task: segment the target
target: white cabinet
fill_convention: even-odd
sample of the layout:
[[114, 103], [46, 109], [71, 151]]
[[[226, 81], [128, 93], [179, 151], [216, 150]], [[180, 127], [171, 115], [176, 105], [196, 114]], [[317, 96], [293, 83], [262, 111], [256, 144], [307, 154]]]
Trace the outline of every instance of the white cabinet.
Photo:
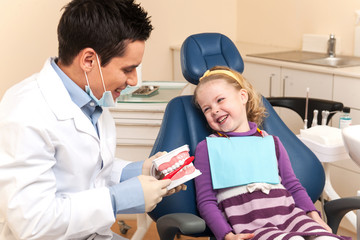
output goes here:
[[360, 124], [360, 80], [357, 78], [347, 77], [334, 75], [334, 100], [337, 101], [341, 102], [346, 106], [350, 107], [351, 109], [350, 115], [352, 116], [352, 124]]
[[118, 103], [116, 107], [110, 110], [114, 118], [116, 126], [117, 140], [116, 157], [127, 160], [134, 161], [140, 161], [148, 158], [158, 133], [160, 128], [166, 105], [166, 103], [160, 103], [156, 104], [148, 103], [141, 104], [135, 103]]
[[[250, 62], [245, 62], [245, 69], [243, 73], [244, 77], [250, 82], [251, 82], [255, 89], [261, 93], [264, 97], [280, 97], [284, 96], [291, 97], [306, 97], [307, 92], [307, 88], [309, 88], [309, 97], [313, 98], [332, 99], [333, 75], [324, 73], [313, 72], [282, 67]], [[283, 108], [275, 108], [277, 112], [282, 119], [295, 134], [298, 134], [300, 130], [304, 125], [303, 120], [298, 114], [291, 110]]]
[[252, 83], [256, 90], [266, 97], [279, 97], [283, 96], [300, 97], [305, 97], [307, 88], [310, 90], [310, 97], [315, 98], [328, 99], [332, 99], [333, 74], [318, 73], [281, 67], [255, 63], [251, 62], [245, 62], [245, 69], [243, 73], [244, 77]]
[[313, 72], [291, 69], [285, 68], [281, 68], [281, 73], [283, 88], [283, 96], [294, 97], [306, 97], [307, 88], [309, 88], [309, 97], [313, 98], [328, 99], [332, 99], [333, 74], [329, 74]]
[[260, 64], [250, 62], [246, 62], [244, 70], [243, 75], [254, 87], [261, 94], [266, 97], [277, 97], [282, 96], [281, 81], [280, 83], [281, 72], [280, 67]]

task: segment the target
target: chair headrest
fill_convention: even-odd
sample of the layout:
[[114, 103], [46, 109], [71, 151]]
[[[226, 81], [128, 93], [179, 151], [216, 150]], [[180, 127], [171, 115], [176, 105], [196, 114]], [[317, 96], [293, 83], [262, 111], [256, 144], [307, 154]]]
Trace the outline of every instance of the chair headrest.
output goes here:
[[200, 77], [209, 69], [215, 66], [226, 66], [242, 73], [244, 69], [244, 64], [241, 56], [236, 46], [229, 38], [222, 34], [218, 33], [203, 33], [191, 35], [187, 38], [182, 45], [181, 50], [181, 67], [184, 78], [191, 83], [197, 85]]

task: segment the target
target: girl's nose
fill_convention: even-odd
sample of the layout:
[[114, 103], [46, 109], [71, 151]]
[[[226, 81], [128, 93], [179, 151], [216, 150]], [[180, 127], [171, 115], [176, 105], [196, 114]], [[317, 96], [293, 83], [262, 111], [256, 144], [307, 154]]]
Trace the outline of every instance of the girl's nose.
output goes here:
[[212, 114], [215, 115], [219, 113], [219, 109], [215, 108], [213, 108]]

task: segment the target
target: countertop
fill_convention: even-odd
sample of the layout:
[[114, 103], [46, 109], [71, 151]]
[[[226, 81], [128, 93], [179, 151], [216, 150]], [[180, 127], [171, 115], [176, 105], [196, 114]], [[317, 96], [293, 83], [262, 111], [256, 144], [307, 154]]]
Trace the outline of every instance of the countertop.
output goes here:
[[[323, 73], [332, 74], [340, 76], [351, 77], [360, 79], [360, 66], [354, 67], [334, 68], [315, 65], [305, 64], [290, 62], [269, 59], [247, 56], [249, 54], [254, 54], [276, 52], [296, 50], [300, 51], [301, 49], [288, 48], [284, 47], [270, 46], [250, 43], [240, 42], [235, 43], [242, 57], [245, 62], [250, 62], [268, 65], [288, 68], [306, 71], [316, 72]], [[176, 44], [170, 47], [173, 50], [179, 51], [181, 47], [181, 44]]]
[[284, 61], [275, 60], [262, 58], [247, 56], [249, 54], [254, 54], [276, 52], [296, 50], [301, 50], [299, 49], [295, 49], [279, 47], [270, 46], [239, 42], [237, 42], [236, 45], [240, 52], [242, 57], [245, 62], [250, 62], [262, 64], [282, 67], [314, 72], [317, 72], [331, 74], [348, 77], [360, 78], [360, 66], [352, 67], [336, 68], [305, 64]]

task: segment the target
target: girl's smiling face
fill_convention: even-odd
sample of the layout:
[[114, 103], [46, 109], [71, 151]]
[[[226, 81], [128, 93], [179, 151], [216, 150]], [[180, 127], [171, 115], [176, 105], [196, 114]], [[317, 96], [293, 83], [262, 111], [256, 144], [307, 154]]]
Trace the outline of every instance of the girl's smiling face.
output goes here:
[[246, 104], [248, 100], [248, 95], [246, 89], [237, 90], [234, 86], [222, 79], [217, 79], [205, 83], [198, 88], [196, 99], [201, 109], [205, 116], [208, 123], [213, 130], [225, 132], [244, 132], [249, 131], [249, 127], [246, 110]]

